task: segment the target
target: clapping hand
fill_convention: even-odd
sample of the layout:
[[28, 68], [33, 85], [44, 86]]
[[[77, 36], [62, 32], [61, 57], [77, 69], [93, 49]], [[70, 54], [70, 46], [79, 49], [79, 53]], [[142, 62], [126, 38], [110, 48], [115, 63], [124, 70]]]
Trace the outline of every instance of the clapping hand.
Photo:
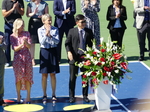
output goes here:
[[24, 40], [24, 44], [27, 45], [28, 44], [27, 39], [27, 38], [22, 39]]
[[24, 38], [22, 38], [22, 46], [26, 45], [25, 44], [26, 39]]
[[3, 37], [4, 36], [0, 35], [0, 44], [2, 44]]
[[91, 4], [94, 5], [97, 3], [97, 0], [90, 0]]
[[84, 0], [85, 7], [88, 7], [88, 4], [91, 2], [88, 0]]
[[120, 8], [118, 7], [116, 7], [116, 18], [119, 18], [120, 16]]
[[30, 48], [30, 44], [28, 42], [27, 37], [24, 37], [22, 40], [21, 48], [24, 48], [24, 46], [28, 48]]
[[35, 15], [38, 11], [38, 7], [36, 7], [34, 11], [34, 13]]
[[13, 9], [14, 10], [19, 8], [19, 5], [18, 0], [15, 4], [14, 2]]
[[47, 25], [45, 25], [46, 30], [46, 34], [48, 37], [52, 37], [50, 35], [50, 31], [51, 27], [48, 23]]

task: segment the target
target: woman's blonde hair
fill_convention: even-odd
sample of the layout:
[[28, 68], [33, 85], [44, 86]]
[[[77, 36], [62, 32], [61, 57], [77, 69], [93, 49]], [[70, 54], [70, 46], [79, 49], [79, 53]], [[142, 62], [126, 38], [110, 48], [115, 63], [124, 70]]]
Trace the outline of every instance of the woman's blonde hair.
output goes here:
[[46, 14], [42, 15], [42, 22], [44, 23], [45, 20], [50, 18], [51, 20], [52, 18], [53, 17], [49, 14]]
[[24, 22], [23, 19], [19, 18], [15, 20], [13, 24], [13, 33], [16, 35], [18, 35], [18, 31], [22, 26], [23, 24], [24, 26]]

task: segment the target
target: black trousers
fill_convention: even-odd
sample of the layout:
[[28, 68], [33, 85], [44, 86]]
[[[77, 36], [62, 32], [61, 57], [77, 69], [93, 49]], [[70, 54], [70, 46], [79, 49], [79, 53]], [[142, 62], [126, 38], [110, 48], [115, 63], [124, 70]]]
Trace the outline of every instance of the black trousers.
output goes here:
[[7, 60], [7, 63], [10, 63], [11, 59], [11, 48], [10, 37], [11, 33], [12, 35], [13, 23], [5, 23], [4, 30], [5, 28], [5, 41], [7, 45], [7, 49], [5, 51], [6, 56]]
[[[75, 90], [76, 80], [79, 68], [78, 66], [75, 66], [75, 64], [69, 64], [70, 73], [69, 84], [69, 97], [74, 97], [75, 95]], [[82, 92], [83, 96], [88, 96], [88, 85], [89, 87], [88, 83], [87, 86], [83, 88], [82, 87]], [[80, 71], [83, 72], [86, 70], [83, 68], [81, 68]], [[80, 58], [79, 61], [82, 61], [80, 59], [82, 58]]]
[[145, 45], [146, 36], [147, 36], [148, 42], [148, 48], [150, 51], [150, 23], [144, 22], [142, 28], [141, 29], [137, 29], [137, 35], [139, 43], [140, 55], [142, 57], [144, 57]]
[[58, 61], [62, 60], [61, 59], [61, 53], [62, 43], [64, 32], [67, 38], [68, 33], [71, 28], [74, 28], [72, 27], [67, 27], [69, 26], [67, 22], [67, 20], [64, 20], [62, 25], [59, 29], [58, 27], [59, 31], [59, 45], [58, 43], [57, 47]]
[[117, 45], [120, 47], [122, 47], [123, 36], [125, 31], [125, 29], [119, 28], [115, 28], [111, 30], [109, 30], [111, 38], [111, 41], [117, 41]]

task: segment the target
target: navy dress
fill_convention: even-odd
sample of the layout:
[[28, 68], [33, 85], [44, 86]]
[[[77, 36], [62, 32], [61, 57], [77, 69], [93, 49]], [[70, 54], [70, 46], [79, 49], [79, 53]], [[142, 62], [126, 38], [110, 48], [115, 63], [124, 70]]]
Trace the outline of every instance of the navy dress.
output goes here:
[[50, 32], [51, 37], [49, 37], [45, 35], [46, 29], [45, 30], [44, 26], [40, 27], [38, 30], [38, 34], [40, 46], [41, 47], [40, 50], [40, 73], [59, 73], [60, 71], [58, 60], [57, 52], [55, 51], [57, 51], [56, 48], [59, 42], [58, 28], [57, 30], [57, 28], [52, 26]]

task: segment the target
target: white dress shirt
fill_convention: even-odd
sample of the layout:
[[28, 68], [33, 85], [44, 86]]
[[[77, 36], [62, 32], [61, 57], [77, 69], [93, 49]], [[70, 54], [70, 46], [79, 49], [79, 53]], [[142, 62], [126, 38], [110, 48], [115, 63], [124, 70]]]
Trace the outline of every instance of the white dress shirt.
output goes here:
[[[67, 0], [62, 0], [64, 8], [64, 10], [66, 10]], [[65, 15], [63, 11], [62, 13], [64, 16], [63, 20], [64, 19], [66, 19], [66, 13]]]

